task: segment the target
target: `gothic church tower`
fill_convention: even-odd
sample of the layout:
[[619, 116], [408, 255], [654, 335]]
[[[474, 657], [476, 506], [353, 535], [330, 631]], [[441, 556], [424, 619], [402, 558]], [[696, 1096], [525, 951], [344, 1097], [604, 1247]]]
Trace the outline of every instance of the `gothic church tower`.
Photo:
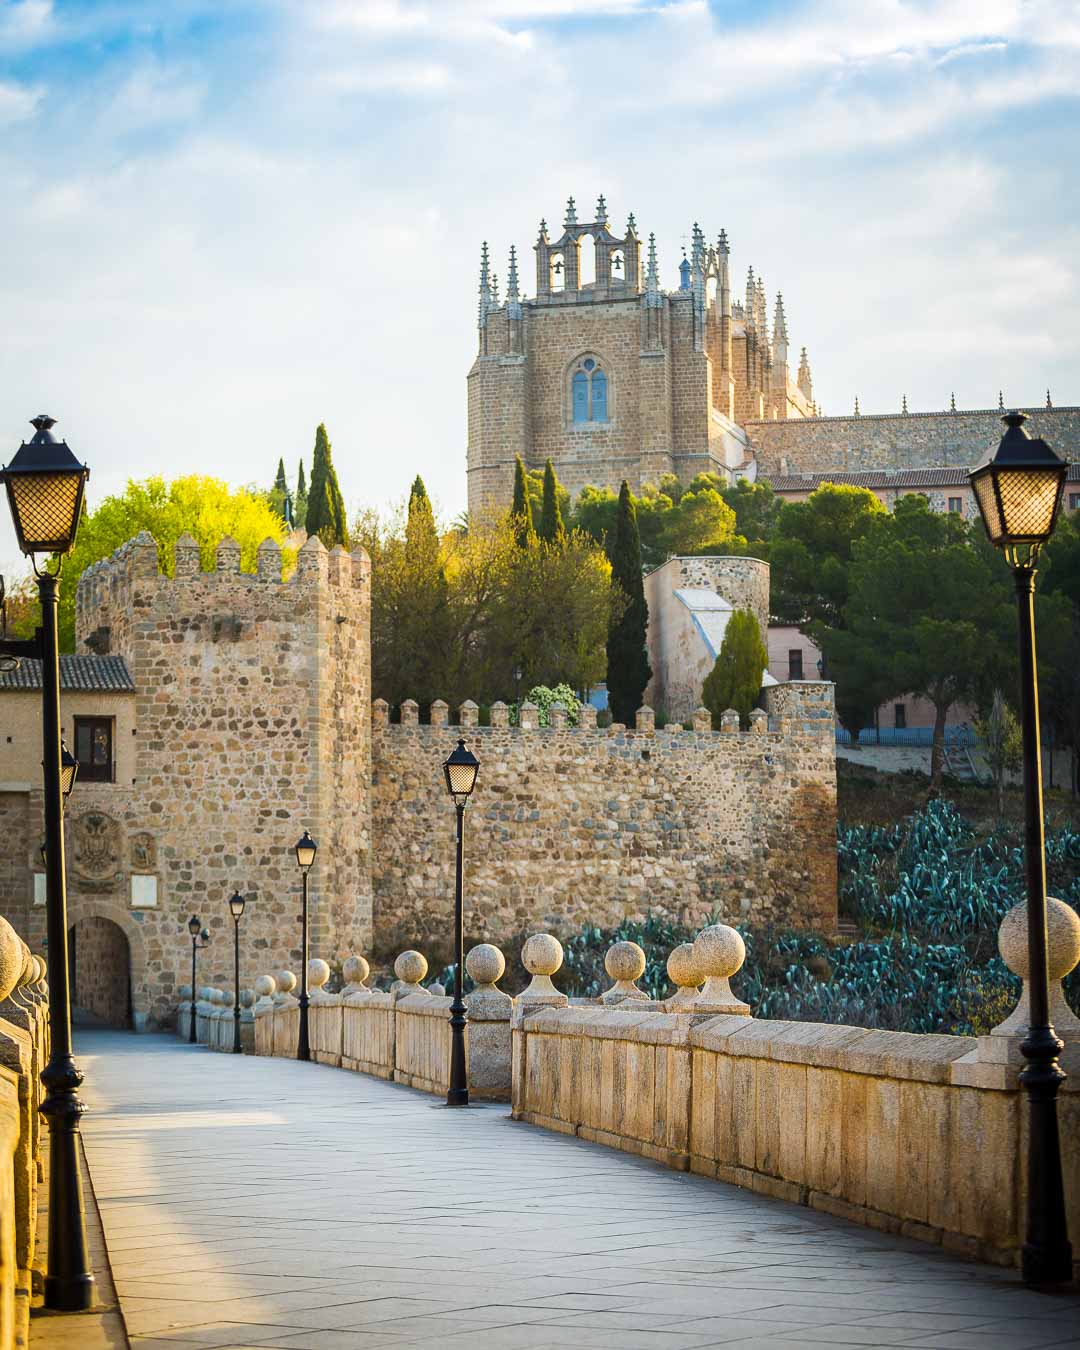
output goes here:
[[643, 248], [632, 212], [621, 235], [612, 232], [605, 197], [599, 196], [592, 221], [579, 221], [574, 197], [569, 198], [560, 236], [554, 240], [542, 220], [535, 245], [535, 297], [522, 299], [516, 248], [510, 250], [505, 301], [501, 299], [486, 242], [481, 252], [478, 353], [468, 376], [468, 507], [477, 517], [505, 508], [511, 500], [515, 456], [537, 469], [550, 457], [561, 481], [574, 496], [586, 485], [617, 487], [625, 477], [635, 489], [671, 473], [685, 483], [704, 470], [732, 479], [750, 457], [742, 419], [810, 416], [809, 396], [789, 377], [786, 320], [779, 296], [770, 343], [765, 286], [750, 270], [744, 306], [732, 303], [727, 235], [722, 231], [713, 245], [696, 223], [676, 291], [661, 289], [655, 237]]

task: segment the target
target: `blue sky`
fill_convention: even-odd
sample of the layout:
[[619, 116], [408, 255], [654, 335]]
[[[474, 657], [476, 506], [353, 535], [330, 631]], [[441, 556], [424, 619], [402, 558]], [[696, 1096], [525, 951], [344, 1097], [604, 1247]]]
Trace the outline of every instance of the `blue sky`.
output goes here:
[[[488, 239], [500, 273], [515, 242], [532, 291], [531, 250], [540, 216], [557, 223], [571, 192], [584, 210], [603, 191], [617, 227], [632, 209], [643, 232], [656, 230], [665, 285], [675, 286], [681, 239], [698, 220], [710, 238], [727, 229], [739, 285], [750, 263], [785, 300], [792, 344], [808, 346], [818, 397], [827, 412], [908, 407], [995, 406], [999, 387], [1011, 403], [1080, 403], [1077, 310], [1080, 7], [1072, 0], [808, 0], [803, 3], [657, 0], [0, 0], [0, 182], [4, 246], [0, 264], [0, 451], [7, 458], [34, 412], [49, 411], [92, 467], [91, 500], [146, 472], [215, 472], [236, 482], [271, 479], [280, 454], [291, 470], [325, 419], [349, 505], [394, 501], [419, 471], [449, 516], [464, 507], [465, 376], [474, 352], [478, 249]], [[5, 517], [0, 560], [15, 554]]]

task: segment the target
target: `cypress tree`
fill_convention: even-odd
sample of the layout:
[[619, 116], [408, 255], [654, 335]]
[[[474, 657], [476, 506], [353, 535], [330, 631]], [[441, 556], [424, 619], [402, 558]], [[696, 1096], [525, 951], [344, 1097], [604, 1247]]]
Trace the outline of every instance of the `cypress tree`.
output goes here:
[[537, 532], [540, 538], [560, 548], [565, 544], [566, 533], [560, 510], [557, 493], [558, 485], [550, 457], [546, 462], [543, 483], [543, 499], [541, 519]]
[[748, 729], [750, 712], [759, 693], [768, 658], [767, 651], [762, 641], [757, 619], [749, 609], [735, 610], [729, 619], [714, 667], [703, 683], [702, 701], [717, 723], [723, 712], [731, 707], [739, 712], [741, 728]]
[[308, 535], [318, 534], [328, 548], [341, 544], [347, 546], [348, 538], [347, 521], [344, 503], [331, 457], [331, 447], [325, 425], [320, 423], [317, 429], [310, 484], [308, 492], [305, 525]]
[[279, 463], [274, 484], [274, 490], [279, 491], [284, 495], [288, 490], [283, 458], [279, 458]]
[[613, 585], [617, 585], [628, 601], [625, 611], [610, 627], [607, 645], [607, 688], [613, 720], [629, 725], [633, 722], [652, 673], [647, 659], [646, 646], [648, 611], [644, 595], [640, 544], [635, 505], [625, 479], [620, 490], [614, 542], [611, 555]]
[[302, 456], [299, 463], [297, 486], [297, 497], [307, 497], [307, 490], [304, 465]]
[[405, 539], [405, 563], [409, 597], [408, 612], [400, 619], [403, 667], [411, 696], [426, 706], [435, 698], [448, 692], [445, 686], [449, 642], [448, 619], [448, 582], [440, 559], [440, 539], [431, 503], [421, 478], [417, 475], [410, 490]]
[[519, 547], [526, 548], [535, 536], [535, 530], [527, 487], [525, 466], [519, 455], [515, 461], [515, 474], [513, 500], [511, 511], [514, 527], [515, 538]]
[[302, 456], [299, 463], [296, 496], [294, 507], [294, 525], [306, 527], [306, 520], [308, 496], [303, 460]]

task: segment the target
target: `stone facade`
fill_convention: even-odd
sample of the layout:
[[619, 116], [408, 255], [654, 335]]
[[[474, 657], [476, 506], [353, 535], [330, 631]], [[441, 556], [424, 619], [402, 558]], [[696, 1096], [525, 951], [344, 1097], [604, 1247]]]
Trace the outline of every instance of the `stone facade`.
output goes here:
[[[733, 921], [803, 925], [831, 933], [836, 925], [836, 804], [832, 685], [810, 683], [768, 689], [769, 730], [733, 731], [636, 730], [472, 728], [465, 734], [482, 765], [467, 816], [468, 896], [466, 918], [468, 939], [498, 941], [532, 925], [564, 932], [586, 922], [605, 925], [655, 909], [698, 923], [715, 910]], [[383, 708], [374, 724], [372, 801], [374, 920], [378, 955], [413, 942], [444, 944], [454, 868], [453, 815], [439, 769], [459, 733], [454, 728], [387, 724]]]
[[[836, 471], [898, 470], [974, 466], [1002, 436], [1001, 409], [985, 410], [814, 418], [797, 424], [774, 421], [752, 421], [745, 423], [759, 476], [767, 478]], [[1044, 437], [1065, 460], [1080, 460], [1080, 407], [1022, 409], [1030, 415], [1026, 428], [1032, 436]]]
[[[686, 483], [702, 471], [731, 477], [747, 458], [747, 438], [737, 421], [747, 417], [804, 417], [813, 411], [809, 368], [804, 359], [797, 380], [789, 376], [786, 322], [778, 295], [771, 339], [763, 284], [749, 272], [744, 302], [733, 301], [729, 270], [729, 244], [723, 232], [711, 246], [695, 224], [690, 258], [684, 261], [678, 290], [661, 291], [655, 242], [644, 248], [631, 215], [624, 236], [613, 236], [602, 197], [592, 223], [579, 222], [571, 198], [561, 237], [553, 240], [542, 222], [536, 244], [536, 295], [521, 299], [516, 252], [512, 250], [506, 300], [501, 302], [485, 243], [481, 262], [478, 354], [468, 376], [468, 505], [476, 516], [506, 507], [511, 499], [515, 455], [537, 469], [550, 457], [561, 481], [575, 495], [588, 484], [617, 488], [625, 478], [635, 490], [672, 472]], [[586, 359], [603, 372], [607, 388], [601, 416], [575, 411], [574, 377]]]
[[[367, 800], [370, 778], [370, 567], [365, 553], [327, 552], [316, 539], [303, 548], [293, 578], [282, 582], [280, 548], [269, 540], [259, 550], [257, 574], [240, 573], [238, 546], [224, 539], [214, 573], [202, 573], [194, 540], [177, 543], [174, 577], [160, 574], [157, 544], [145, 533], [84, 574], [77, 593], [77, 645], [84, 652], [89, 638], [126, 662], [136, 693], [107, 699], [122, 770], [113, 782], [78, 782], [65, 813], [70, 922], [81, 935], [88, 919], [120, 928], [130, 953], [131, 1016], [137, 1028], [170, 1015], [179, 985], [191, 978], [187, 917], [196, 912], [211, 931], [211, 945], [199, 955], [199, 980], [231, 988], [233, 927], [226, 901], [236, 888], [251, 899], [242, 923], [245, 961], [270, 948], [299, 959], [300, 878], [292, 847], [305, 827], [320, 841], [319, 859], [309, 878], [312, 943], [330, 957], [367, 944], [371, 937], [370, 845]], [[0, 814], [20, 831], [8, 838], [0, 865], [3, 911], [37, 951], [45, 935], [44, 882], [38, 850], [43, 818], [36, 776], [40, 746], [26, 751], [22, 779], [0, 794]], [[11, 691], [0, 700], [5, 726], [15, 725], [27, 695]], [[115, 957], [122, 939], [114, 932], [109, 945]], [[79, 694], [79, 707], [93, 706], [92, 695]], [[65, 726], [70, 719], [68, 696], [63, 697]]]

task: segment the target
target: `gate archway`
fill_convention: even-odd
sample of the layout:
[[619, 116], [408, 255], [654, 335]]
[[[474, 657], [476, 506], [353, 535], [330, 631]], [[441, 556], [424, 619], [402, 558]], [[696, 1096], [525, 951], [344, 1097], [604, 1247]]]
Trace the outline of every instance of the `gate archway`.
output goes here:
[[129, 1029], [133, 1026], [132, 1005], [131, 953], [127, 935], [118, 923], [101, 915], [91, 915], [77, 920], [69, 929], [69, 954], [73, 1022]]

